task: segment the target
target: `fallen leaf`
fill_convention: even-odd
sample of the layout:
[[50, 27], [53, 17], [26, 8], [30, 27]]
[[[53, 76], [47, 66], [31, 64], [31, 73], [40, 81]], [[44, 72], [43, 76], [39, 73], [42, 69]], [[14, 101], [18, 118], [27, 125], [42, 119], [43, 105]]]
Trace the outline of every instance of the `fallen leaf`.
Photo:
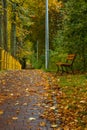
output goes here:
[[53, 106], [49, 108], [52, 110], [55, 110], [56, 108], [57, 107]]
[[36, 118], [30, 117], [29, 120], [31, 121], [36, 120]]
[[22, 104], [25, 106], [27, 106], [27, 103]]
[[16, 102], [15, 105], [19, 105], [19, 102]]
[[20, 110], [18, 110], [17, 109], [16, 114], [19, 114]]
[[30, 88], [26, 88], [26, 91], [30, 90], [28, 89]]
[[1, 115], [5, 112], [3, 110], [0, 110], [0, 115]]
[[87, 102], [83, 100], [81, 101], [79, 102], [81, 103], [85, 103]]
[[50, 106], [46, 105], [45, 108], [48, 108]]
[[57, 124], [52, 124], [51, 126], [52, 128], [56, 128], [57, 126]]
[[62, 130], [62, 128], [60, 127], [58, 128], [54, 129], [56, 130]]
[[13, 96], [15, 94], [11, 93], [10, 96]]
[[40, 122], [40, 126], [42, 127], [46, 126], [46, 123], [44, 122]]
[[69, 130], [69, 128], [70, 127], [66, 126], [65, 125], [64, 130]]
[[17, 120], [19, 118], [17, 117], [12, 117], [13, 120]]

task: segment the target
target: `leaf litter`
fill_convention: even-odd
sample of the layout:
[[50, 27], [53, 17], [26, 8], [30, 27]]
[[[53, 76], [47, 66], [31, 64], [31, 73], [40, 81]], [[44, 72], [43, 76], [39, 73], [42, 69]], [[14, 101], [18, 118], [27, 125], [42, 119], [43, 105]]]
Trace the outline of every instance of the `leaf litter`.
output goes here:
[[[87, 93], [80, 97], [79, 96], [77, 92], [79, 91], [75, 90], [73, 94], [71, 94], [72, 98], [69, 97], [62, 91], [60, 86], [58, 86], [58, 82], [60, 82], [60, 79], [55, 78], [51, 73], [47, 73], [40, 70], [27, 71], [23, 70], [25, 71], [15, 71], [5, 72], [0, 78], [0, 105], [4, 104], [8, 99], [15, 101], [15, 106], [19, 106], [20, 104], [19, 99], [23, 96], [21, 95], [25, 95], [25, 97], [29, 97], [35, 95], [37, 95], [39, 98], [38, 103], [34, 103], [32, 108], [30, 109], [32, 110], [36, 109], [37, 111], [38, 107], [39, 107], [43, 109], [43, 113], [38, 112], [40, 118], [48, 120], [50, 123], [50, 127], [51, 127], [55, 130], [63, 129], [66, 130], [82, 130], [82, 129], [86, 130], [87, 126], [87, 107], [84, 106], [87, 106]], [[21, 110], [19, 109], [17, 110], [15, 110], [15, 112], [17, 115], [18, 116], [14, 116], [10, 119], [14, 120], [18, 120], [19, 119], [18, 115], [19, 115]], [[40, 129], [39, 126], [41, 127], [45, 127], [46, 126], [46, 122], [42, 121], [38, 124], [38, 129]], [[35, 121], [38, 119], [35, 117], [30, 116], [28, 119], [28, 121]], [[23, 102], [21, 105], [25, 107], [29, 105], [29, 103], [27, 102]], [[44, 87], [43, 92], [39, 93], [37, 90], [39, 90], [40, 88], [37, 87]], [[4, 114], [4, 110], [1, 109], [0, 111], [0, 115], [2, 115]], [[33, 99], [29, 99], [30, 104], [32, 100]], [[79, 100], [75, 100], [76, 97]], [[37, 100], [37, 97], [34, 99]], [[67, 89], [67, 85], [65, 88]], [[36, 76], [39, 75], [39, 77]], [[37, 89], [34, 88], [39, 88], [36, 90]], [[83, 89], [79, 90], [82, 91], [82, 90]], [[41, 103], [40, 101], [41, 99]], [[43, 99], [43, 103], [42, 101]]]

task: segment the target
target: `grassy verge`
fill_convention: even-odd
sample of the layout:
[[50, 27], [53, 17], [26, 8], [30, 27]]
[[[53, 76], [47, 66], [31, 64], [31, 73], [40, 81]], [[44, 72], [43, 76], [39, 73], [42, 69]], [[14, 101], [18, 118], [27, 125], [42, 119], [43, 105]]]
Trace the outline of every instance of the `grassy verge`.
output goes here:
[[63, 123], [63, 127], [68, 129], [75, 130], [87, 130], [87, 75], [65, 75], [63, 76], [59, 76], [57, 77], [58, 83], [63, 93], [62, 96], [60, 103], [60, 106], [58, 107], [62, 108], [60, 110], [61, 116]]

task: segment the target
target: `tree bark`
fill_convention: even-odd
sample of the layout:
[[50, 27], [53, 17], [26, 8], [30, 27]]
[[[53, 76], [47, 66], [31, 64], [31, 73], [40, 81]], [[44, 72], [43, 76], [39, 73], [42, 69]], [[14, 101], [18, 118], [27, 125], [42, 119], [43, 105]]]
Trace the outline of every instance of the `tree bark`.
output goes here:
[[16, 54], [16, 3], [13, 3], [12, 6], [12, 17], [11, 30], [11, 53], [15, 58]]
[[7, 0], [2, 0], [3, 14], [3, 46], [6, 51], [8, 51], [7, 37]]
[[[2, 15], [2, 8], [0, 8], [0, 47], [3, 47], [3, 25], [2, 22], [3, 24], [2, 18], [3, 20]], [[2, 7], [2, 4], [0, 0], [0, 7]]]

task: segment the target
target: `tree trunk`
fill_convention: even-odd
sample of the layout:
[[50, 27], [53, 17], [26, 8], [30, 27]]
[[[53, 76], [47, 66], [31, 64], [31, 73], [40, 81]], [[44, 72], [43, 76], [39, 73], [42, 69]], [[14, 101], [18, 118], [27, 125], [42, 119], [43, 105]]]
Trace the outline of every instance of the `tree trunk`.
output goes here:
[[15, 23], [16, 19], [16, 3], [13, 3], [12, 8], [12, 17], [11, 30], [11, 53], [15, 58], [16, 54], [16, 21]]
[[0, 71], [1, 69], [1, 63], [2, 65], [1, 61], [2, 59], [1, 60], [2, 54], [2, 48], [1, 47], [3, 47], [3, 23], [2, 18], [3, 20], [2, 15], [2, 1], [0, 1], [0, 8], [1, 6], [0, 10]]
[[2, 0], [3, 14], [3, 46], [6, 51], [8, 51], [7, 37], [7, 0]]
[[[0, 47], [3, 47], [3, 25], [2, 22], [3, 24], [2, 18], [3, 20], [2, 15], [2, 8], [0, 8]], [[0, 0], [0, 7], [2, 7], [2, 4]]]

